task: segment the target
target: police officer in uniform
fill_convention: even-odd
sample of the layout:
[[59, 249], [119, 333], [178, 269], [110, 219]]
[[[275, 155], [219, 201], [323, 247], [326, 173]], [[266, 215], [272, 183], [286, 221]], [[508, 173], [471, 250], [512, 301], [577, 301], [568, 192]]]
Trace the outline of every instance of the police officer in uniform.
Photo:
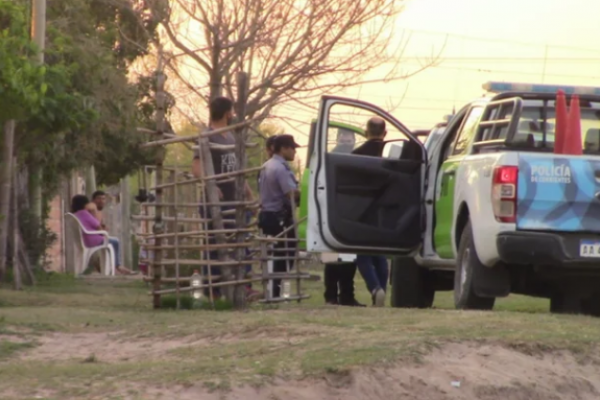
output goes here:
[[[265, 235], [276, 236], [294, 224], [291, 199], [298, 202], [301, 195], [298, 189], [298, 183], [288, 163], [295, 159], [296, 150], [299, 146], [295, 141], [292, 135], [283, 134], [277, 136], [273, 141], [273, 155], [268, 161], [264, 163], [259, 182], [259, 188], [261, 203], [261, 211], [259, 215], [259, 227]], [[286, 272], [287, 263], [291, 264], [295, 251], [296, 243], [291, 241], [280, 241], [275, 244], [274, 256], [290, 258], [290, 260], [274, 260], [274, 272]], [[281, 280], [273, 280], [273, 297], [280, 297], [281, 291]], [[294, 229], [290, 229], [283, 237], [289, 239], [295, 239]]]

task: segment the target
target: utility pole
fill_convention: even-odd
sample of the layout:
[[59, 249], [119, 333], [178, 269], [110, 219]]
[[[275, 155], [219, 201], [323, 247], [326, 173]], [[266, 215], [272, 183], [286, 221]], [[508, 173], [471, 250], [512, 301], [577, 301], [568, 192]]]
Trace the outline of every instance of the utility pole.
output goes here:
[[[37, 65], [44, 65], [45, 40], [46, 32], [46, 0], [32, 0], [32, 17], [31, 36], [32, 40], [36, 45], [38, 49], [38, 53], [36, 59]], [[30, 208], [34, 216], [37, 220], [38, 226], [41, 226], [42, 210], [42, 187], [41, 189], [42, 172], [39, 155], [34, 154], [28, 167], [29, 177], [29, 186]]]

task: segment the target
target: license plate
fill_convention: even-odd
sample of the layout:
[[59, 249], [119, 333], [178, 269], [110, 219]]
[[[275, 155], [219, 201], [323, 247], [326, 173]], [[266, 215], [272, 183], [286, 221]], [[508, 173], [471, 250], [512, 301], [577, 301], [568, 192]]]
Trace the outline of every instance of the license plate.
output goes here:
[[580, 256], [590, 258], [600, 258], [600, 241], [582, 240], [580, 243]]

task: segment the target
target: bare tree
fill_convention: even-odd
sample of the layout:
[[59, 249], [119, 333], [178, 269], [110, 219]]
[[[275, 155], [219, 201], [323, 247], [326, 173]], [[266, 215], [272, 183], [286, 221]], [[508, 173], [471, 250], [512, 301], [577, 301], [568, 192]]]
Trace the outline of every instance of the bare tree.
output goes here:
[[[173, 52], [168, 67], [196, 98], [206, 102], [211, 98], [222, 94], [235, 98], [235, 72], [244, 71], [249, 73], [250, 84], [247, 116], [263, 118], [270, 115], [275, 106], [291, 102], [304, 106], [314, 103], [314, 98], [325, 92], [331, 93], [371, 81], [389, 81], [414, 75], [435, 63], [438, 58], [434, 55], [410, 72], [402, 69], [402, 55], [408, 42], [407, 38], [395, 35], [394, 25], [404, 6], [403, 0], [171, 0], [162, 26]], [[384, 72], [374, 79], [368, 76], [376, 68]], [[166, 3], [156, 0], [155, 5]]]

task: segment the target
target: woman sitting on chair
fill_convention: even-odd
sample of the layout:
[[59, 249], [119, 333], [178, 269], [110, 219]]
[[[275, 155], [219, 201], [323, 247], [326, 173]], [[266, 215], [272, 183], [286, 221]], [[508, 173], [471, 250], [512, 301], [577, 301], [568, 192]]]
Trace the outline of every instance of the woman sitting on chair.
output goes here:
[[[100, 223], [101, 222], [94, 217], [93, 205], [85, 195], [76, 195], [72, 198], [71, 211], [78, 219], [86, 230], [91, 231], [96, 231], [101, 230]], [[134, 275], [136, 273], [124, 267], [120, 266], [120, 259], [119, 244], [118, 240], [111, 239], [110, 237], [109, 242], [113, 249], [115, 258], [115, 267], [117, 272], [124, 275]], [[84, 234], [84, 243], [86, 247], [95, 247], [101, 245], [104, 241], [104, 236], [97, 234]]]

